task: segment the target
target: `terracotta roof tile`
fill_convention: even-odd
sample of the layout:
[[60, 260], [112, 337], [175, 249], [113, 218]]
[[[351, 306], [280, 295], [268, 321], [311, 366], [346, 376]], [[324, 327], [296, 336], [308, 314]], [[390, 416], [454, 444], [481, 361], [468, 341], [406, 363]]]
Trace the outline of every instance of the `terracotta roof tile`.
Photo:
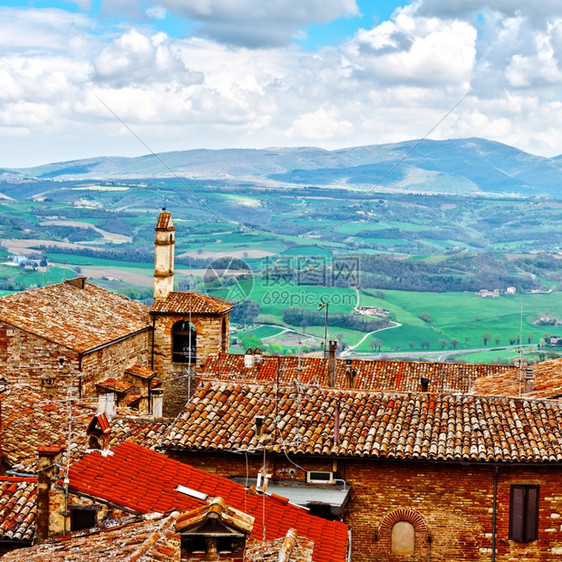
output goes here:
[[[241, 485], [224, 478], [194, 468], [186, 464], [170, 459], [163, 455], [128, 442], [124, 442], [111, 449], [112, 454], [104, 456], [97, 452], [88, 453], [70, 467], [70, 488], [75, 491], [84, 492], [143, 513], [154, 511], [164, 512], [171, 509], [190, 510], [204, 505], [203, 501], [175, 490], [179, 484], [211, 496], [223, 498], [228, 505], [255, 518], [252, 535], [261, 540], [263, 534], [264, 516], [267, 523], [265, 531], [267, 540], [284, 537], [290, 527], [294, 527], [300, 535], [314, 541], [314, 560], [320, 562], [342, 562], [346, 559], [347, 539], [347, 526], [339, 521], [328, 521], [308, 514], [306, 510], [271, 497], [252, 493]], [[331, 540], [334, 535], [339, 541]]]
[[[328, 389], [305, 385], [280, 385], [276, 393], [275, 385], [241, 384], [209, 380], [204, 382], [184, 410], [171, 425], [162, 442], [163, 447], [178, 450], [254, 450], [266, 446], [270, 451], [312, 455], [363, 456], [377, 458], [421, 460], [546, 463], [562, 461], [562, 403], [557, 402], [495, 397], [417, 393], [406, 394]], [[255, 435], [255, 419], [258, 414], [265, 417], [260, 438]], [[335, 419], [339, 419], [337, 433]]]
[[155, 299], [151, 310], [151, 314], [157, 314], [161, 313], [166, 314], [176, 314], [183, 315], [190, 312], [196, 314], [222, 314], [230, 311], [235, 307], [226, 301], [192, 292], [177, 292], [175, 291], [170, 293], [166, 299]]
[[[505, 375], [510, 376], [518, 370], [513, 366], [497, 365], [441, 363], [383, 360], [366, 360], [352, 359], [351, 370], [355, 370], [354, 388], [364, 390], [393, 390], [401, 392], [421, 392], [421, 377], [429, 378], [429, 391], [434, 392], [469, 392], [475, 378]], [[264, 355], [261, 362], [255, 361], [254, 367], [245, 367], [245, 355], [227, 353], [209, 356], [203, 372], [225, 380], [239, 380], [243, 382], [274, 382], [278, 379], [283, 382], [299, 381], [306, 384], [328, 386], [328, 360], [324, 358]], [[346, 388], [346, 359], [336, 359], [335, 388]]]
[[81, 289], [69, 283], [63, 283], [36, 289], [32, 289], [0, 298], [0, 320], [29, 332], [78, 352], [84, 352], [144, 329], [148, 329], [149, 307], [138, 302], [88, 283]]
[[[52, 400], [45, 396], [23, 387], [9, 386], [7, 392], [0, 396], [2, 411], [2, 459], [10, 467], [21, 472], [34, 473], [38, 447], [46, 445], [59, 445], [65, 447], [65, 456], [68, 434], [68, 402], [63, 400]], [[110, 421], [111, 436], [110, 444], [115, 444], [128, 439], [143, 446], [152, 447], [156, 445], [170, 422], [161, 418], [141, 417], [134, 415], [132, 410], [124, 408], [117, 408], [117, 416]], [[71, 444], [71, 459], [77, 458], [85, 451], [87, 439], [86, 431], [97, 412], [97, 400], [84, 401], [74, 400], [72, 421], [73, 437]]]
[[175, 229], [170, 212], [161, 212], [158, 217], [157, 222], [156, 229]]
[[150, 379], [155, 375], [155, 371], [151, 369], [138, 365], [134, 365], [126, 369], [125, 368], [125, 373], [142, 379]]
[[[562, 397], [562, 358], [552, 360], [529, 366], [533, 371], [534, 375], [534, 390], [523, 394], [529, 398], [558, 398]], [[476, 380], [473, 385], [473, 390], [475, 394], [482, 395], [492, 395], [515, 396], [519, 396], [519, 383], [520, 375], [519, 368], [515, 367], [511, 372], [499, 373], [493, 377], [483, 377]], [[521, 382], [522, 392], [524, 392], [525, 378], [525, 368], [521, 373]]]
[[126, 523], [114, 522], [110, 528], [95, 528], [73, 534], [63, 538], [52, 539], [46, 543], [29, 548], [12, 551], [4, 556], [3, 560], [11, 561], [42, 562], [46, 560], [64, 562], [96, 562], [100, 560], [123, 561], [141, 560], [147, 562], [164, 562], [170, 560], [180, 560], [180, 536], [175, 532], [174, 525], [179, 513], [173, 512], [166, 516], [161, 515], [145, 517], [140, 520]]
[[36, 490], [37, 482], [35, 478], [6, 477], [0, 477], [0, 541], [15, 541], [30, 542], [34, 539], [35, 529], [36, 507]]

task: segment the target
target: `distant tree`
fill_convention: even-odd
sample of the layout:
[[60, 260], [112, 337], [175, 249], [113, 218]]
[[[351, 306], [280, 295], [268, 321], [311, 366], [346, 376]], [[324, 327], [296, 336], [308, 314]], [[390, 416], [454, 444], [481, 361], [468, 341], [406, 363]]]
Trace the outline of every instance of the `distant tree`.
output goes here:
[[379, 351], [381, 350], [384, 343], [381, 339], [375, 338], [369, 342], [369, 344], [375, 351]]
[[422, 341], [420, 345], [420, 346], [422, 350], [425, 349], [429, 350], [431, 345], [430, 342], [426, 341]]
[[526, 338], [527, 336], [527, 343], [532, 343], [534, 337], [532, 333], [527, 333]]
[[400, 345], [399, 343], [395, 345], [395, 351], [398, 352], [401, 348], [401, 343]]
[[501, 341], [501, 337], [499, 335], [495, 335], [494, 338], [495, 344], [498, 345], [499, 345]]
[[460, 343], [458, 339], [454, 338], [451, 338], [450, 343], [454, 350], [455, 349], [456, 349], [459, 344]]
[[245, 299], [236, 304], [235, 308], [231, 313], [231, 321], [236, 324], [245, 325], [252, 324], [257, 316], [259, 315], [260, 309], [259, 303], [253, 300]]
[[410, 341], [409, 344], [410, 349], [413, 350], [415, 346], [415, 342]]
[[484, 346], [486, 346], [488, 342], [491, 338], [492, 337], [491, 334], [486, 332], [481, 335], [481, 338], [483, 342]]
[[382, 291], [379, 290], [375, 291], [375, 295], [377, 298], [384, 299], [386, 298], [386, 294]]
[[439, 341], [442, 351], [443, 350], [447, 347], [448, 343], [447, 339], [441, 338]]
[[431, 323], [432, 322], [432, 318], [429, 312], [423, 312], [420, 316], [420, 317], [423, 321], [427, 323]]

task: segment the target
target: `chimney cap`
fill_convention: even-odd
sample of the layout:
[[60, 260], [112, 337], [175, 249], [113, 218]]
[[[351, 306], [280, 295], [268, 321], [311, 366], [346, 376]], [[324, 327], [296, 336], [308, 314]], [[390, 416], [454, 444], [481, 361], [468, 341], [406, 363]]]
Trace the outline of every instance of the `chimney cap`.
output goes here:
[[62, 452], [64, 448], [61, 446], [41, 446], [37, 448], [37, 450], [40, 456], [54, 457], [55, 456]]

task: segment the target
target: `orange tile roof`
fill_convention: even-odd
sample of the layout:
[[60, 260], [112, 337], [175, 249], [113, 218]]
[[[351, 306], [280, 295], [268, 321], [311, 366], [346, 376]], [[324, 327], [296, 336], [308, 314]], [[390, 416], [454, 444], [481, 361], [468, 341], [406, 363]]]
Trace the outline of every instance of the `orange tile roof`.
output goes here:
[[114, 378], [110, 378], [96, 383], [96, 387], [97, 387], [101, 390], [120, 393], [126, 393], [134, 389], [134, 385], [128, 382], [122, 380], [118, 380]]
[[155, 375], [155, 371], [146, 367], [138, 365], [134, 365], [125, 369], [125, 373], [142, 379], [150, 379]]
[[88, 283], [81, 289], [69, 283], [62, 283], [36, 289], [32, 289], [0, 298], [0, 321], [4, 322], [78, 352], [83, 353], [149, 327], [149, 307], [141, 303]]
[[[10, 467], [21, 472], [35, 473], [38, 447], [46, 445], [57, 445], [64, 446], [66, 456], [68, 433], [68, 402], [63, 400], [52, 400], [45, 396], [25, 388], [10, 386], [7, 392], [0, 396], [2, 411], [2, 460]], [[110, 443], [114, 444], [127, 440], [149, 447], [155, 446], [170, 423], [168, 420], [136, 416], [131, 409], [117, 408], [117, 416], [110, 421], [111, 434]], [[97, 411], [97, 400], [87, 401], [73, 400], [71, 459], [77, 458], [84, 452], [86, 444], [86, 431]]]
[[[354, 388], [364, 390], [393, 390], [403, 392], [421, 392], [421, 377], [430, 378], [429, 387], [430, 392], [468, 392], [474, 380], [480, 377], [510, 375], [517, 371], [516, 367], [501, 365], [465, 364], [385, 360], [366, 360], [352, 359], [351, 369], [356, 371]], [[299, 381], [306, 384], [328, 386], [328, 359], [324, 358], [285, 356], [264, 355], [261, 363], [256, 362], [254, 367], [245, 367], [244, 355], [228, 353], [223, 353], [208, 357], [203, 372], [225, 380], [231, 380], [263, 382], [274, 382], [278, 379], [285, 382]], [[336, 359], [335, 388], [346, 388], [346, 359]]]
[[[562, 358], [552, 360], [529, 366], [534, 372], [534, 390], [524, 394], [525, 397], [532, 398], [557, 398], [562, 397]], [[493, 377], [485, 377], [477, 379], [473, 385], [473, 390], [475, 394], [482, 395], [494, 395], [515, 396], [519, 395], [519, 383], [520, 375], [518, 367], [511, 372], [499, 373]], [[524, 392], [525, 380], [525, 372], [523, 368], [521, 374], [522, 382], [521, 384], [522, 392]]]
[[337, 562], [346, 560], [348, 533], [346, 525], [338, 521], [330, 521], [311, 515], [304, 509], [291, 504], [284, 498], [260, 495], [245, 489], [242, 485], [195, 468], [134, 444], [126, 442], [112, 448], [112, 455], [102, 455], [97, 452], [90, 452], [69, 468], [70, 490], [85, 493], [141, 513], [164, 512], [173, 509], [187, 511], [204, 505], [203, 501], [175, 490], [179, 484], [210, 496], [221, 497], [230, 506], [255, 518], [252, 535], [261, 540], [266, 522], [265, 533], [266, 541], [283, 537], [292, 526], [296, 531], [314, 542], [314, 560], [318, 562]]
[[174, 228], [174, 227], [170, 212], [161, 212], [158, 217], [157, 222], [156, 229], [163, 229]]
[[[266, 447], [269, 451], [291, 454], [354, 456], [391, 459], [525, 463], [558, 463], [562, 461], [562, 402], [465, 395], [408, 394], [336, 390], [296, 384], [280, 386], [276, 393], [276, 385], [240, 384], [217, 381], [204, 381], [190, 402], [172, 424], [162, 442], [163, 447], [175, 450], [256, 451]], [[258, 414], [265, 417], [261, 437], [255, 435], [255, 419]]]
[[35, 534], [36, 504], [36, 492], [37, 482], [36, 478], [4, 477], [0, 477], [0, 541], [14, 541], [31, 542]]
[[223, 314], [232, 310], [234, 306], [226, 301], [192, 292], [182, 292], [172, 291], [166, 299], [155, 299], [151, 310], [151, 314], [173, 314], [184, 315], [190, 312], [196, 314]]

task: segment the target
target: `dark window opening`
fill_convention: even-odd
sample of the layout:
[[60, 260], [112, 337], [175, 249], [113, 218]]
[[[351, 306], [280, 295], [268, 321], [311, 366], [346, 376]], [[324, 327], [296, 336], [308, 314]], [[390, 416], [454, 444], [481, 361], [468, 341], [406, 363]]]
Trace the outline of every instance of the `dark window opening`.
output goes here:
[[96, 511], [98, 510], [92, 509], [84, 508], [82, 509], [71, 509], [70, 513], [71, 517], [71, 531], [77, 531], [91, 528], [96, 525]]
[[196, 329], [194, 325], [187, 321], [182, 321], [175, 323], [172, 329], [172, 358], [174, 363], [196, 363], [196, 342], [197, 338]]
[[512, 485], [510, 495], [510, 510], [509, 539], [514, 541], [523, 542], [530, 542], [538, 539], [538, 521], [539, 485]]

